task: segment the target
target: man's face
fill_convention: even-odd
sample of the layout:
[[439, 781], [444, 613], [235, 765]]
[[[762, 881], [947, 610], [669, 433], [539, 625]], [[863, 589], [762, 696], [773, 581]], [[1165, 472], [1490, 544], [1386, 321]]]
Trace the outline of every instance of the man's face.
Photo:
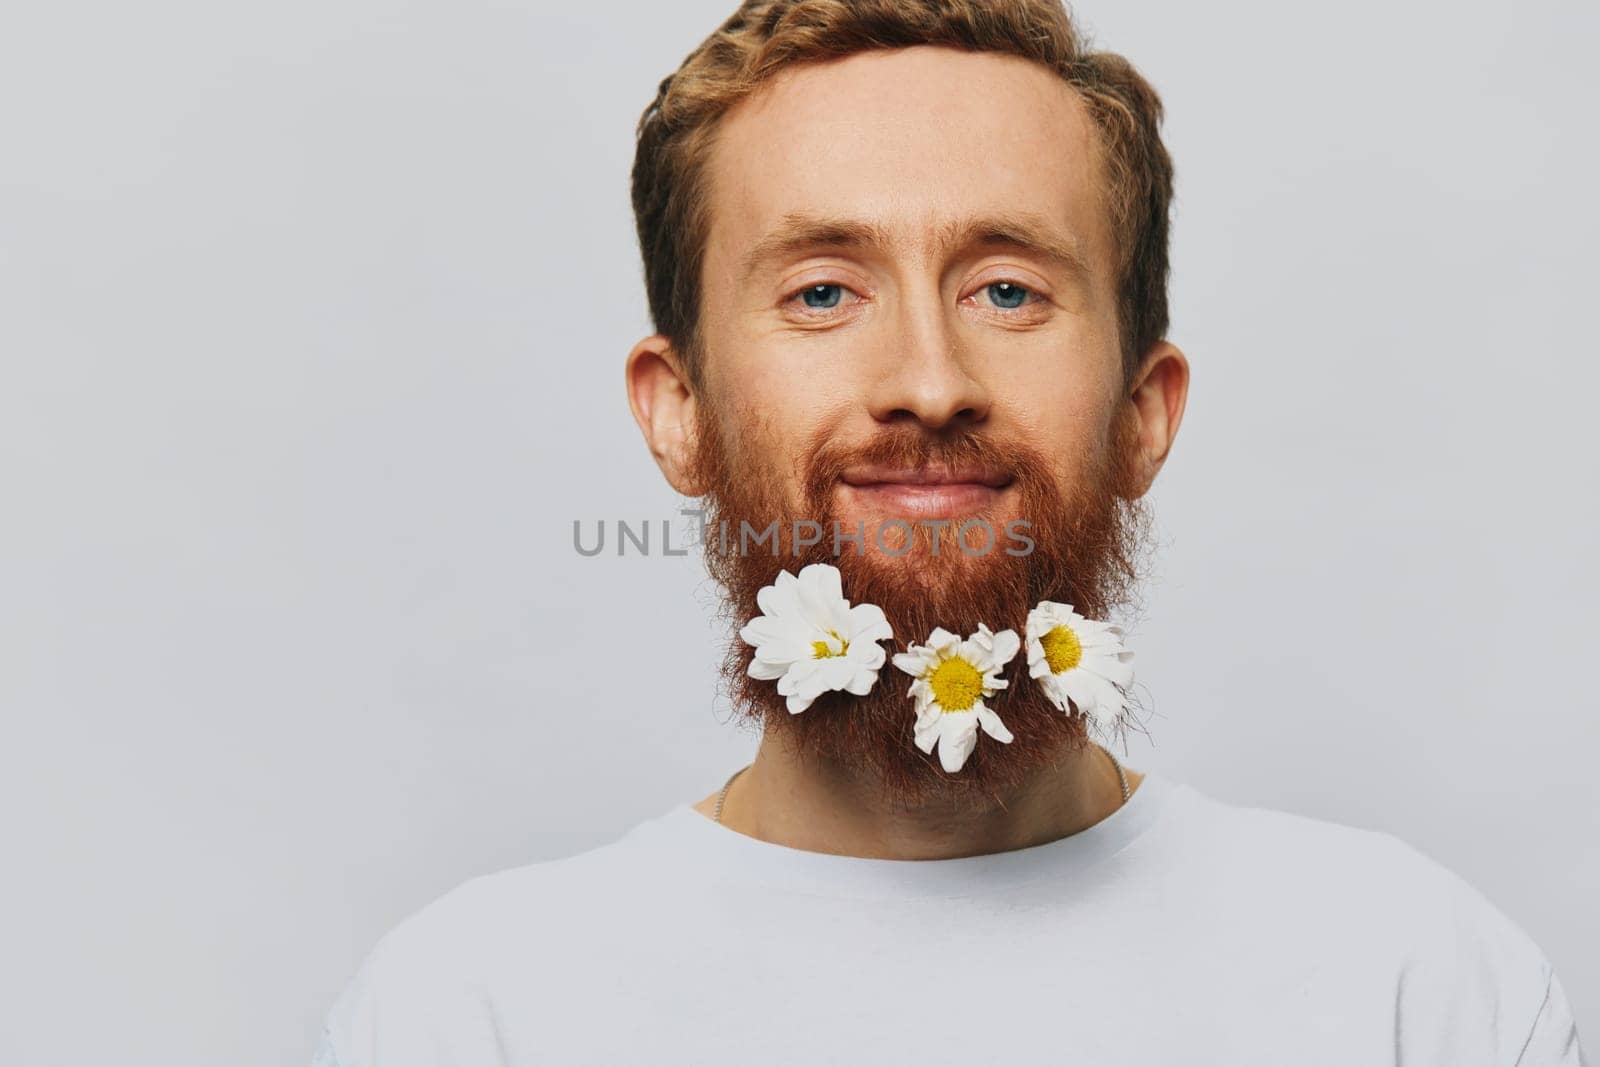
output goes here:
[[[700, 415], [716, 420], [722, 440], [735, 443], [743, 476], [774, 478], [793, 515], [805, 514], [804, 461], [820, 441], [843, 449], [866, 445], [886, 430], [945, 438], [974, 431], [991, 440], [1020, 442], [1046, 458], [1061, 495], [1070, 496], [1104, 457], [1124, 387], [1118, 345], [1113, 252], [1094, 127], [1075, 92], [1046, 69], [1013, 57], [918, 48], [860, 55], [788, 71], [725, 117], [710, 163], [710, 232], [703, 272]], [[845, 525], [982, 515], [999, 524], [1022, 516], [1010, 471], [990, 469], [902, 471], [865, 463], [846, 466], [827, 503]]]
[[[645, 339], [629, 360], [634, 412], [674, 486], [707, 499], [711, 517], [732, 527], [731, 551], [707, 545], [706, 560], [740, 623], [755, 613], [757, 589], [811, 561], [837, 564], [847, 598], [882, 606], [894, 630], [893, 651], [924, 641], [935, 626], [966, 635], [980, 624], [1022, 632], [1029, 608], [1048, 598], [1102, 618], [1128, 589], [1144, 530], [1135, 502], [1157, 470], [1181, 411], [1186, 372], [1180, 353], [1154, 352], [1132, 384], [1124, 380], [1119, 347], [1113, 246], [1095, 131], [1079, 97], [1052, 73], [1020, 59], [929, 48], [865, 54], [787, 71], [724, 117], [709, 161], [709, 234], [702, 274], [697, 381], [692, 382], [664, 337]], [[953, 780], [910, 744], [913, 715], [902, 677], [887, 678], [866, 696], [826, 693], [804, 715], [789, 715], [771, 684], [747, 677], [750, 649], [734, 643], [727, 666], [736, 706], [761, 716], [797, 748], [824, 762], [864, 770], [900, 798], [987, 795], [1015, 786], [1085, 735], [1081, 717], [1064, 716], [1018, 674], [992, 704], [1016, 736], [1011, 744], [982, 745]], [[981, 518], [997, 540], [985, 554], [959, 551], [950, 526]], [[762, 530], [775, 519], [785, 540], [778, 556], [741, 549], [741, 526]], [[998, 541], [1017, 522], [1026, 523], [1037, 550], [1013, 556]], [[791, 522], [820, 523], [824, 542], [799, 551]], [[859, 529], [868, 543], [834, 554], [830, 533]], [[919, 529], [910, 546], [887, 525], [891, 519]]]

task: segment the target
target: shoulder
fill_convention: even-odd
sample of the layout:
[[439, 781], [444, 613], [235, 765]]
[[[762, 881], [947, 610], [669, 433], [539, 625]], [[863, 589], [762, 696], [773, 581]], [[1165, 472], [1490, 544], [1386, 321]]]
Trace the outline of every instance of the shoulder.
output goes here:
[[400, 968], [470, 960], [526, 933], [548, 934], [571, 924], [573, 904], [597, 902], [637, 887], [640, 874], [650, 866], [650, 843], [644, 831], [655, 819], [629, 831], [617, 840], [567, 857], [531, 863], [472, 877], [413, 912], [388, 931], [373, 949], [372, 960], [385, 967]]
[[1555, 978], [1545, 951], [1516, 922], [1462, 876], [1415, 845], [1393, 834], [1266, 808], [1227, 804], [1196, 793], [1190, 802], [1190, 828], [1203, 848], [1208, 846], [1226, 891], [1239, 894], [1266, 933], [1305, 952], [1340, 961], [1350, 972], [1392, 988], [1397, 1015], [1414, 1020], [1456, 1020], [1461, 1033], [1476, 1031], [1503, 1053], [1500, 1062], [1514, 1063], [1547, 1001]]
[[585, 942], [595, 935], [593, 916], [617, 913], [607, 898], [621, 905], [637, 889], [653, 848], [649, 829], [659, 820], [651, 818], [613, 842], [569, 857], [523, 865], [467, 879], [400, 920], [375, 943], [325, 1016], [325, 1047], [340, 1067], [357, 1067], [368, 1063], [407, 1064], [407, 1045], [436, 1045], [444, 1034], [462, 1062], [498, 1062], [478, 1053], [492, 1051], [495, 1033], [488, 991], [505, 982], [509, 968], [518, 968], [515, 981], [558, 980], [560, 960], [581, 955]]
[[1543, 957], [1526, 933], [1480, 891], [1452, 869], [1396, 834], [1274, 809], [1225, 803], [1183, 787], [1193, 794], [1189, 826], [1200, 847], [1209, 853], [1219, 871], [1233, 870], [1260, 884], [1262, 894], [1296, 894], [1310, 906], [1335, 907], [1343, 925], [1369, 926], [1397, 942], [1419, 951], [1471, 944], [1510, 963], [1521, 957]]

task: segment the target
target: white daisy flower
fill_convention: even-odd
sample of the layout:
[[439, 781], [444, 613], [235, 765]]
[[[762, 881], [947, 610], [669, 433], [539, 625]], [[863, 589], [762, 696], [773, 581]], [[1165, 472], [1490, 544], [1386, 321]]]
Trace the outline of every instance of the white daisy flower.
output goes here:
[[1125, 708], [1127, 693], [1133, 682], [1132, 652], [1122, 647], [1123, 631], [1114, 625], [1088, 619], [1074, 612], [1073, 606], [1044, 600], [1030, 612], [1027, 623], [1029, 675], [1039, 682], [1054, 705], [1069, 714], [1074, 706], [1104, 740], [1109, 739]]
[[993, 633], [981, 623], [978, 632], [965, 640], [941, 628], [934, 629], [926, 645], [915, 645], [892, 658], [895, 666], [914, 678], [907, 695], [916, 699], [915, 743], [922, 752], [931, 754], [937, 743], [942, 767], [950, 774], [959, 771], [975, 748], [979, 728], [1000, 742], [1011, 743], [1013, 736], [996, 713], [983, 702], [1009, 684], [999, 676], [1008, 662], [1018, 653], [1021, 642], [1013, 630]]
[[760, 680], [778, 679], [777, 692], [786, 697], [790, 713], [804, 712], [823, 692], [841, 690], [860, 696], [871, 692], [887, 654], [878, 642], [892, 638], [892, 631], [880, 607], [864, 603], [853, 607], [843, 596], [840, 571], [830, 564], [811, 564], [801, 569], [798, 577], [785, 570], [780, 572], [772, 585], [761, 588], [756, 599], [762, 612], [740, 630], [741, 640], [757, 649], [747, 674]]

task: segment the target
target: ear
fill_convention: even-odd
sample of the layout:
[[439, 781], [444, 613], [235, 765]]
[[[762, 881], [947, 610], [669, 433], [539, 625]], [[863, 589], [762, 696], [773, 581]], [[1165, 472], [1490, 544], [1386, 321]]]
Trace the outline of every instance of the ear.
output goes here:
[[677, 492], [690, 497], [703, 496], [704, 488], [691, 482], [689, 461], [697, 444], [694, 438], [696, 399], [677, 352], [666, 337], [656, 334], [641, 340], [628, 354], [625, 375], [631, 410], [650, 450], [666, 479]]
[[1151, 347], [1130, 387], [1130, 406], [1138, 425], [1138, 497], [1147, 492], [1166, 460], [1178, 430], [1185, 409], [1190, 377], [1189, 365], [1186, 357], [1177, 347], [1163, 339]]

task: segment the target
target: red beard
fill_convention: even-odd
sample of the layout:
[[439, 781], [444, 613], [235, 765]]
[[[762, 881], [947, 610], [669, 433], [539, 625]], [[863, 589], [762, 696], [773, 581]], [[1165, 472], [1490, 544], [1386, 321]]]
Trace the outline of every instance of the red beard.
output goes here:
[[[753, 455], [734, 453], [702, 406], [692, 476], [705, 488], [705, 565], [723, 590], [734, 631], [759, 613], [755, 595], [784, 569], [794, 573], [809, 563], [830, 563], [840, 570], [846, 599], [881, 606], [894, 630], [888, 656], [924, 641], [937, 626], [966, 638], [981, 623], [1025, 637], [1027, 613], [1042, 599], [1072, 604], [1084, 616], [1103, 619], [1128, 601], [1138, 580], [1138, 563], [1148, 537], [1148, 514], [1135, 496], [1136, 425], [1130, 416], [1118, 420], [1119, 431], [1068, 499], [1043, 456], [1018, 442], [997, 442], [975, 430], [937, 435], [910, 425], [887, 428], [861, 448], [841, 448], [820, 435], [799, 461], [803, 500], [797, 508], [783, 498], [790, 471], [764, 468]], [[747, 676], [754, 650], [733, 636], [723, 668], [735, 709], [828, 773], [881, 783], [884, 802], [910, 809], [939, 800], [992, 802], [1024, 784], [1044, 766], [1088, 743], [1085, 721], [1056, 709], [1027, 674], [1026, 647], [1005, 670], [1009, 686], [986, 701], [1015, 735], [1008, 745], [984, 735], [959, 773], [951, 774], [913, 745], [914, 705], [906, 693], [912, 679], [887, 664], [868, 696], [826, 692], [801, 714], [790, 714], [774, 683]], [[986, 540], [980, 529], [969, 530], [964, 552], [955, 527], [887, 526], [878, 541], [876, 520], [869, 520], [861, 543], [845, 540], [858, 526], [838, 515], [835, 501], [843, 469], [860, 462], [894, 468], [982, 465], [1011, 473], [1009, 515], [977, 513], [994, 535], [989, 552], [976, 554]], [[741, 547], [743, 523], [758, 533], [777, 523], [777, 539]], [[1007, 522], [1025, 519], [1032, 551], [1008, 538]], [[823, 528], [820, 544], [804, 545], [816, 533], [811, 522]]]

